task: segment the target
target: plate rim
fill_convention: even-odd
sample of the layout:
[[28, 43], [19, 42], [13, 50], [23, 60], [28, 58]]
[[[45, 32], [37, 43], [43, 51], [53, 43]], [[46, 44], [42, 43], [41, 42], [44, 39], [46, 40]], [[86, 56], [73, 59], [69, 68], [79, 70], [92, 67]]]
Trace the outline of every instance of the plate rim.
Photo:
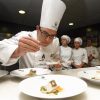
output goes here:
[[83, 79], [89, 80], [89, 81], [97, 83], [100, 83], [100, 80], [90, 79], [91, 78], [82, 77], [80, 74], [79, 76], [80, 72], [82, 75], [82, 73], [87, 74], [83, 72], [87, 72], [88, 74], [88, 71], [100, 71], [99, 69], [89, 69], [91, 70], [80, 71], [78, 72], [78, 76]]

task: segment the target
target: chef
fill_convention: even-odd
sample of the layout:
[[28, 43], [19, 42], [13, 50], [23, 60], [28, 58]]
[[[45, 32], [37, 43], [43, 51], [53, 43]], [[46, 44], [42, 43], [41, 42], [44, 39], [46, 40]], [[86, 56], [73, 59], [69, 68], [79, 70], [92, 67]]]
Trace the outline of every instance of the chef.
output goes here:
[[56, 36], [59, 25], [65, 11], [66, 7], [66, 6], [63, 1], [59, 0], [43, 0], [41, 15], [40, 26], [39, 25], [37, 26], [35, 31], [31, 32], [23, 31], [17, 34], [11, 38], [9, 39], [5, 39], [1, 41], [0, 42], [0, 62], [1, 62], [3, 66], [9, 66], [16, 63], [19, 59], [19, 68], [31, 67], [35, 67], [36, 62], [46, 60], [55, 59], [53, 58], [58, 59], [59, 57], [59, 41], [57, 37]]
[[83, 48], [81, 48], [82, 43], [82, 39], [79, 37], [78, 37], [74, 39], [74, 49], [72, 51], [72, 57], [73, 63], [72, 64], [74, 68], [80, 68], [85, 66], [88, 62], [87, 51]]
[[[98, 49], [98, 53], [99, 53], [99, 63], [100, 63], [100, 46], [97, 49]], [[100, 65], [100, 64], [99, 64]]]
[[93, 66], [91, 67], [95, 66], [100, 65], [99, 58], [99, 53], [96, 47], [93, 46], [92, 41], [93, 40], [89, 39], [87, 41], [87, 47], [86, 48], [88, 56], [89, 64], [89, 66]]
[[61, 41], [60, 52], [62, 64], [63, 64], [64, 68], [69, 68], [70, 67], [71, 69], [71, 62], [72, 52], [72, 48], [67, 45], [69, 44], [71, 40], [69, 36], [67, 35], [62, 35], [61, 37]]

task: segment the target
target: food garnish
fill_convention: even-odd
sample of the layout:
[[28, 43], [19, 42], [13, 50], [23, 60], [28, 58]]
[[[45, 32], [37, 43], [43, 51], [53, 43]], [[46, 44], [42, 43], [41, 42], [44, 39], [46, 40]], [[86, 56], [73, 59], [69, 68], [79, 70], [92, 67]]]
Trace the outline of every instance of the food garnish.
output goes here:
[[33, 70], [31, 69], [28, 74], [25, 75], [31, 77], [36, 75], [36, 70]]
[[52, 93], [56, 95], [64, 89], [60, 86], [58, 86], [55, 80], [51, 80], [46, 86], [41, 86], [40, 89], [41, 92], [47, 94], [52, 94]]

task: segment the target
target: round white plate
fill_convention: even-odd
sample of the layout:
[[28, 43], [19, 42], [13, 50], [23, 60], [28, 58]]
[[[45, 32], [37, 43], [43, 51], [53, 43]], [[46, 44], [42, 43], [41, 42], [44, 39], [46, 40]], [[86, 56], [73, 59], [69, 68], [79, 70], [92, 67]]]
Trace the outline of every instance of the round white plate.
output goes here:
[[0, 77], [2, 77], [8, 74], [8, 71], [2, 70], [0, 70]]
[[35, 70], [36, 71], [36, 75], [33, 76], [35, 76], [39, 75], [50, 74], [52, 72], [48, 69], [40, 68], [27, 68], [23, 69], [18, 69], [10, 72], [10, 75], [22, 78], [26, 78], [31, 77], [26, 75], [29, 74], [30, 70], [34, 70], [33, 71]]
[[[82, 80], [78, 78], [72, 76], [62, 75], [44, 75], [42, 76], [38, 76], [30, 78], [28, 78], [24, 80], [19, 83], [19, 88], [21, 92], [30, 96], [31, 96], [44, 99], [56, 99], [61, 98], [59, 99], [64, 98], [65, 98], [77, 95], [85, 91], [86, 91], [87, 87], [87, 84]], [[40, 87], [45, 85], [49, 83], [48, 82], [52, 81], [50, 80], [55, 80], [57, 84], [58, 85], [62, 87], [64, 89], [56, 95], [54, 94], [45, 94], [40, 91]]]
[[[99, 75], [98, 77], [100, 77], [100, 70], [86, 70], [86, 71], [80, 71], [80, 72], [78, 72], [78, 76], [84, 79], [91, 81], [91, 82], [99, 83], [100, 84], [100, 79], [94, 79], [94, 77], [96, 77], [97, 74]], [[97, 73], [98, 72], [98, 73]]]

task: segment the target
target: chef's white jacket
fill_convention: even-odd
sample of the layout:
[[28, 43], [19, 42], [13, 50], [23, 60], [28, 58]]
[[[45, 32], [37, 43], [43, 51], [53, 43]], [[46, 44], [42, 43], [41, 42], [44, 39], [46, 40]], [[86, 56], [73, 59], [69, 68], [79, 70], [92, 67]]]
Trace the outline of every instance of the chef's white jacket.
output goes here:
[[19, 68], [31, 67], [35, 67], [36, 62], [41, 61], [41, 60], [44, 54], [45, 56], [45, 60], [49, 60], [53, 58], [59, 57], [59, 40], [58, 38], [54, 38], [53, 42], [47, 46], [45, 47], [40, 47], [42, 48], [38, 51], [34, 53], [35, 52], [31, 52], [27, 53], [23, 56], [16, 58], [11, 58], [11, 56], [15, 50], [18, 46], [19, 39], [22, 37], [30, 36], [29, 35], [29, 34], [35, 39], [37, 39], [37, 32], [36, 30], [32, 32], [28, 31], [24, 31], [20, 32], [11, 38], [9, 39], [5, 39], [1, 41], [0, 42], [0, 62], [2, 62], [2, 65], [5, 66], [13, 65], [14, 64], [19, 60]]
[[63, 62], [65, 68], [66, 67], [70, 67], [71, 63], [72, 52], [72, 48], [68, 46], [67, 47], [61, 46], [60, 47], [60, 53], [61, 59], [64, 63]]
[[100, 64], [99, 59], [99, 54], [97, 48], [93, 46], [89, 46], [91, 47], [86, 47], [87, 53], [89, 57], [90, 54], [95, 58], [91, 61], [91, 65], [94, 66], [99, 65]]
[[83, 63], [87, 63], [86, 64], [88, 63], [88, 58], [86, 49], [82, 48], [75, 49], [75, 47], [72, 51], [72, 58], [73, 62], [77, 65], [79, 65]]

